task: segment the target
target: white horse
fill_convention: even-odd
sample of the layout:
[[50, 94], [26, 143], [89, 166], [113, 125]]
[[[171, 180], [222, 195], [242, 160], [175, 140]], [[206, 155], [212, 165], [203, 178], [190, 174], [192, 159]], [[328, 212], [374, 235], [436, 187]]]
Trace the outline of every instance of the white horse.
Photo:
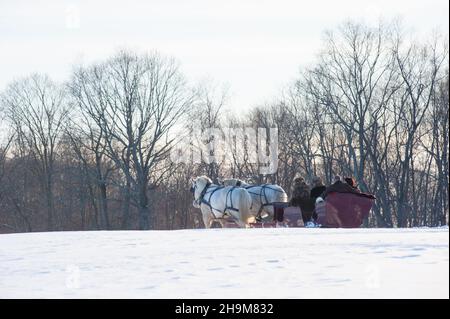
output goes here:
[[252, 198], [252, 202], [251, 213], [257, 219], [273, 220], [274, 215], [274, 204], [279, 203], [288, 203], [288, 196], [282, 187], [278, 185], [274, 184], [251, 185], [244, 182], [238, 179], [233, 179], [224, 179], [222, 182], [224, 186], [234, 186], [241, 187], [247, 190], [250, 194]]
[[203, 220], [206, 228], [210, 228], [214, 221], [219, 221], [223, 227], [227, 215], [232, 217], [234, 220], [240, 227], [245, 228], [249, 227], [249, 223], [254, 221], [250, 211], [252, 203], [252, 199], [248, 191], [243, 188], [232, 186], [215, 185], [208, 177], [204, 176], [196, 177], [192, 182], [192, 186], [191, 191], [194, 196], [193, 206], [201, 209]]

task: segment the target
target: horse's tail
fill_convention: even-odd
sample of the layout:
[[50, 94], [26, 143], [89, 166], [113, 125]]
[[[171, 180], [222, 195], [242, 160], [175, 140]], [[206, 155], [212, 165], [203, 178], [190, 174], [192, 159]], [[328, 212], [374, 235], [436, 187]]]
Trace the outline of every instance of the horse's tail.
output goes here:
[[275, 191], [274, 192], [275, 198], [273, 198], [273, 202], [288, 202], [288, 196], [287, 194], [281, 186], [276, 185], [275, 189], [277, 190]]
[[252, 198], [250, 194], [246, 189], [240, 188], [238, 189], [239, 193], [239, 207], [238, 207], [241, 218], [242, 221], [247, 224], [251, 222], [251, 220], [253, 217], [250, 212], [252, 204]]

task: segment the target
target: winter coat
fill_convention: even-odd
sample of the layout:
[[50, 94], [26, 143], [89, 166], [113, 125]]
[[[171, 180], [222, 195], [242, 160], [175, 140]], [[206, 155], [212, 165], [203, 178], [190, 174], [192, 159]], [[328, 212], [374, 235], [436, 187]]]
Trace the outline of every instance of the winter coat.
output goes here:
[[326, 187], [322, 185], [323, 186], [317, 186], [312, 188], [310, 194], [311, 199], [315, 200], [314, 201], [323, 194], [323, 193], [326, 189]]
[[308, 185], [303, 181], [302, 182], [298, 182], [294, 184], [292, 191], [292, 197], [290, 202], [291, 206], [296, 206], [298, 207], [300, 202], [305, 199], [309, 197], [310, 190]]
[[310, 196], [310, 189], [308, 185], [304, 182], [300, 182], [295, 184], [292, 191], [292, 197], [290, 203], [291, 206], [300, 207], [302, 213], [302, 217], [304, 222], [310, 221], [315, 207], [314, 206], [315, 200], [312, 200]]

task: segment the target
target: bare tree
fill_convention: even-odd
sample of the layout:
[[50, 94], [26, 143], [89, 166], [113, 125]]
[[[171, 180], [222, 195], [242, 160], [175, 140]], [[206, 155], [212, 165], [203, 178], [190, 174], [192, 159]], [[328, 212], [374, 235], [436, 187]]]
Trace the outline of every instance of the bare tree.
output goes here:
[[[82, 88], [84, 94], [75, 94], [75, 98], [79, 100], [79, 104], [85, 106], [86, 113], [98, 126], [105, 135], [104, 139], [108, 155], [121, 170], [133, 190], [133, 198], [139, 212], [139, 229], [147, 229], [151, 228], [149, 200], [148, 192], [159, 184], [162, 176], [169, 171], [170, 167], [161, 167], [161, 163], [169, 154], [174, 138], [168, 134], [170, 130], [182, 116], [184, 111], [191, 104], [192, 98], [186, 88], [185, 82], [173, 60], [163, 58], [156, 54], [140, 56], [125, 52], [121, 52], [105, 63], [86, 69], [81, 69], [75, 79], [78, 87]], [[93, 81], [83, 81], [87, 77], [81, 75], [84, 71]], [[92, 93], [96, 96], [95, 100], [91, 99]]]
[[438, 51], [436, 42], [430, 46], [422, 46], [413, 44], [408, 46], [402, 50], [402, 43], [401, 39], [397, 39], [394, 48], [395, 59], [402, 82], [403, 95], [397, 113], [399, 118], [398, 125], [395, 126], [396, 135], [400, 145], [403, 147], [397, 147], [397, 152], [403, 152], [398, 154], [401, 167], [401, 171], [396, 188], [398, 189], [397, 208], [398, 216], [397, 223], [398, 227], [407, 227], [408, 215], [411, 210], [410, 202], [411, 198], [407, 195], [411, 193], [410, 185], [413, 176], [409, 176], [413, 163], [413, 159], [418, 141], [418, 135], [421, 124], [431, 105], [434, 93], [435, 93], [441, 68], [445, 60], [447, 53]]
[[[202, 227], [199, 211], [192, 207], [192, 195], [189, 191], [190, 177], [205, 174], [217, 182], [222, 177], [234, 176], [255, 183], [276, 182], [289, 191], [294, 176], [299, 173], [308, 180], [315, 174], [330, 184], [334, 174], [355, 176], [361, 190], [375, 194], [377, 199], [365, 227], [402, 227], [448, 225], [449, 207], [449, 134], [449, 87], [447, 41], [436, 37], [430, 42], [412, 41], [393, 24], [380, 24], [374, 27], [363, 23], [347, 22], [325, 36], [325, 41], [315, 63], [302, 71], [298, 79], [274, 102], [252, 108], [245, 114], [239, 110], [233, 115], [226, 108], [227, 92], [209, 83], [191, 91], [174, 61], [156, 54], [144, 55], [121, 52], [102, 62], [75, 68], [66, 87], [60, 87], [45, 76], [36, 75], [12, 83], [0, 96], [0, 118], [6, 117], [7, 140], [0, 148], [0, 232], [83, 229], [168, 229]], [[267, 166], [255, 160], [250, 154], [249, 136], [237, 132], [245, 132], [245, 128], [263, 128], [268, 136], [271, 128], [278, 128], [278, 171], [264, 176], [260, 171]], [[197, 130], [204, 131], [215, 127], [214, 135], [199, 135], [191, 146], [202, 145], [194, 153], [219, 160], [198, 164], [177, 162], [169, 155], [181, 138]], [[227, 142], [219, 152], [204, 149], [207, 144], [216, 145], [216, 138]], [[265, 146], [257, 141], [256, 151], [263, 151]], [[226, 149], [225, 157], [218, 157]]]
[[37, 161], [36, 172], [40, 179], [46, 201], [47, 213], [47, 225], [49, 230], [55, 230], [55, 217], [53, 191], [54, 166], [64, 122], [68, 115], [69, 111], [68, 107], [64, 104], [64, 91], [48, 78], [48, 76], [36, 74], [17, 82], [10, 84], [2, 96], [2, 102], [6, 109], [7, 118], [14, 128], [16, 135], [20, 136], [26, 144], [33, 158]]
[[[1, 207], [5, 200], [6, 186], [7, 185], [6, 180], [6, 173], [7, 155], [13, 140], [14, 136], [10, 135], [12, 136], [7, 137], [6, 142], [5, 144], [0, 146], [0, 207]], [[6, 220], [1, 220], [3, 219], [1, 215], [0, 216], [0, 228], [6, 228], [10, 229], [15, 230], [15, 227], [12, 226], [7, 223]]]

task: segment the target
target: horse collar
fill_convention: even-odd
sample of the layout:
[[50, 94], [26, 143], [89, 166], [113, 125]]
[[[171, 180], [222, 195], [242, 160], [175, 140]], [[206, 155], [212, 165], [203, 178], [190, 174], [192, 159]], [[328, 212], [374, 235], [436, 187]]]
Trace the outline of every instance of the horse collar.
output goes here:
[[211, 183], [208, 182], [202, 191], [200, 195], [198, 200], [200, 201], [198, 202], [201, 202], [206, 193], [208, 188], [209, 188], [210, 185], [211, 187]]

